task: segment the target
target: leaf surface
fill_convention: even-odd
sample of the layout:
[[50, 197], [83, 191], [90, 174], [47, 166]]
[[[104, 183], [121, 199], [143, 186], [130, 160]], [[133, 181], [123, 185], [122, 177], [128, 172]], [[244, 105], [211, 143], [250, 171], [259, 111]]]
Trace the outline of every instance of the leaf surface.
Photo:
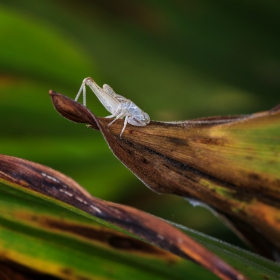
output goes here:
[[[92, 271], [87, 260], [99, 262], [98, 268], [105, 264], [110, 266], [110, 260], [116, 263], [116, 257], [123, 258], [125, 254], [131, 253], [130, 260], [117, 261], [120, 269], [129, 272], [130, 261], [136, 262], [133, 271], [142, 263], [146, 267], [151, 262], [153, 272], [147, 274], [152, 278], [154, 273], [158, 276], [162, 273], [168, 278], [169, 272], [164, 268], [158, 275], [159, 263], [166, 262], [172, 266], [177, 263], [180, 267], [183, 263], [176, 255], [202, 265], [223, 279], [245, 279], [245, 277], [181, 231], [160, 219], [133, 208], [122, 205], [116, 204], [93, 197], [73, 180], [60, 173], [49, 168], [29, 161], [9, 156], [0, 155], [0, 171], [2, 212], [0, 217], [1, 227], [1, 234], [2, 258], [13, 263], [19, 262], [20, 265], [29, 267], [33, 265], [45, 273], [51, 273], [60, 277], [65, 278], [66, 271], [70, 268], [73, 278], [83, 275], [91, 275]], [[109, 229], [91, 225], [90, 220], [80, 219], [77, 215], [74, 220], [67, 212], [56, 216], [57, 208], [66, 208], [95, 221], [106, 225], [142, 240], [137, 240]], [[93, 272], [103, 276], [107, 274], [102, 269], [98, 272]], [[143, 258], [137, 259], [142, 254], [147, 255], [148, 259]], [[30, 201], [34, 202], [34, 209], [30, 208]], [[18, 244], [35, 244], [27, 247]], [[81, 258], [79, 254], [86, 254], [86, 258]], [[178, 280], [183, 276], [179, 271]], [[72, 261], [76, 264], [72, 271]], [[22, 201], [28, 204], [20, 206]], [[142, 242], [142, 241], [148, 241], [151, 245]], [[15, 196], [10, 200], [11, 193]], [[147, 260], [154, 257], [155, 261]], [[154, 245], [166, 251], [157, 249]], [[95, 246], [91, 250], [88, 246]], [[18, 203], [14, 205], [16, 198]], [[48, 207], [45, 206], [47, 200]], [[18, 235], [18, 231], [23, 233]], [[102, 258], [106, 259], [105, 263]]]
[[255, 250], [265, 256], [274, 259], [279, 255], [280, 245], [280, 156], [280, 105], [268, 111], [249, 115], [204, 118], [191, 121], [173, 122], [152, 122], [144, 127], [137, 127], [128, 125], [121, 139], [119, 135], [124, 123], [120, 119], [108, 128], [108, 123], [112, 120], [104, 118], [97, 118], [85, 107], [63, 96], [50, 92], [55, 108], [65, 117], [76, 122], [88, 123], [93, 129], [100, 129], [109, 146], [116, 157], [150, 188], [159, 193], [167, 193], [179, 195], [206, 204], [217, 212], [226, 220], [231, 223]]

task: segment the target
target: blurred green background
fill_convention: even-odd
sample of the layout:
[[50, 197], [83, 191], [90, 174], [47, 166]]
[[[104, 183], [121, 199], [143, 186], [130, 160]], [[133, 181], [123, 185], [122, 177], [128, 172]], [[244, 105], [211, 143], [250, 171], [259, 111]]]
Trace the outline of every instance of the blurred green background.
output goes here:
[[[269, 109], [278, 104], [280, 99], [280, 1], [266, 0], [198, 0], [104, 1], [62, 1], [0, 0], [0, 95], [1, 153], [23, 158], [49, 166], [73, 178], [96, 197], [133, 206], [158, 216], [239, 245], [240, 241], [208, 210], [191, 206], [183, 198], [156, 194], [149, 190], [113, 156], [99, 132], [72, 123], [59, 116], [52, 106], [48, 93], [52, 89], [74, 98], [84, 77], [92, 76], [99, 85], [106, 83], [112, 86], [117, 93], [131, 99], [151, 116], [152, 120], [172, 121], [217, 115], [246, 114]], [[91, 93], [87, 105], [96, 115], [105, 116], [109, 114]]]

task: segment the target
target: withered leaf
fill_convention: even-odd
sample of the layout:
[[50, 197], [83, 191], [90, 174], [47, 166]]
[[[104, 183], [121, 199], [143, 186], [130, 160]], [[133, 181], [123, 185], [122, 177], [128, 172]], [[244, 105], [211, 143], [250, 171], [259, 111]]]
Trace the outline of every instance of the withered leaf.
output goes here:
[[[74, 121], [87, 123], [95, 129], [99, 128], [115, 156], [151, 189], [159, 193], [175, 194], [202, 202], [208, 205], [234, 226], [238, 231], [257, 252], [272, 259], [279, 259], [280, 253], [280, 126], [280, 105], [269, 111], [249, 115], [239, 116], [213, 117], [181, 122], [158, 122], [152, 121], [148, 126], [140, 127], [128, 125], [121, 139], [119, 135], [123, 125], [123, 120], [119, 120], [108, 128], [109, 119], [83, 116], [85, 107], [61, 95], [52, 92], [51, 96], [56, 109], [67, 118], [65, 103], [79, 112]], [[60, 108], [55, 105], [60, 103]]]

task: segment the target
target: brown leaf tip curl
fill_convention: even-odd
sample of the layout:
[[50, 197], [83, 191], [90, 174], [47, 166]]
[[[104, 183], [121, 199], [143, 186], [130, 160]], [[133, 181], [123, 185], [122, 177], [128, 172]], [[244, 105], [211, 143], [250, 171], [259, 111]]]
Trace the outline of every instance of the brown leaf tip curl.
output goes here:
[[52, 90], [50, 90], [49, 93], [51, 97], [53, 105], [60, 115], [61, 115], [67, 119], [76, 123], [84, 123], [89, 124], [95, 129], [99, 130], [95, 120], [95, 117], [86, 107], [79, 103], [67, 97]]

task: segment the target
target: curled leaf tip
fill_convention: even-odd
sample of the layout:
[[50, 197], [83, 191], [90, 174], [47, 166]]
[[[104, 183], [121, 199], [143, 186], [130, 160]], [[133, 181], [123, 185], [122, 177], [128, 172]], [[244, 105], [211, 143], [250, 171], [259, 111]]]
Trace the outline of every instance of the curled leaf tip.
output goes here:
[[50, 90], [49, 93], [53, 104], [58, 113], [67, 119], [73, 122], [78, 123], [82, 123], [89, 124], [94, 129], [99, 130], [99, 128], [96, 122], [96, 118], [86, 107], [79, 103], [67, 97], [52, 90]]

